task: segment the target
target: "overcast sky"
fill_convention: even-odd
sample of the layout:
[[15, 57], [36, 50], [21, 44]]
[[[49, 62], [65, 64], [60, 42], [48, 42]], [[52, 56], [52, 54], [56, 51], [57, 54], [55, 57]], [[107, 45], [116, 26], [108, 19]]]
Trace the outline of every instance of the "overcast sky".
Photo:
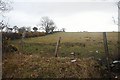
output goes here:
[[[118, 11], [116, 4], [117, 1], [120, 1], [118, 0], [14, 0], [12, 6], [13, 6], [13, 10], [6, 14], [7, 15], [6, 20], [11, 25], [9, 26], [13, 26], [16, 25], [20, 27], [25, 26], [31, 26], [33, 27], [40, 23], [40, 20], [42, 16], [47, 16], [51, 18], [55, 23], [59, 29], [64, 28], [66, 28], [66, 31], [70, 32], [87, 31], [93, 32], [104, 31], [118, 31], [117, 23]], [[115, 25], [112, 16], [116, 20], [116, 24]]]

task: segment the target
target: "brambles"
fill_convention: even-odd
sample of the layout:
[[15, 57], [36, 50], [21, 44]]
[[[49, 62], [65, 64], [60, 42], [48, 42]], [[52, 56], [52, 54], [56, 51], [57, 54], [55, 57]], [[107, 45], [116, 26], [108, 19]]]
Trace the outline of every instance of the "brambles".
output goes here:
[[6, 53], [10, 52], [13, 52], [18, 51], [18, 48], [12, 44], [10, 44], [10, 38], [4, 37], [6, 38], [2, 40], [2, 52], [4, 53], [8, 52]]

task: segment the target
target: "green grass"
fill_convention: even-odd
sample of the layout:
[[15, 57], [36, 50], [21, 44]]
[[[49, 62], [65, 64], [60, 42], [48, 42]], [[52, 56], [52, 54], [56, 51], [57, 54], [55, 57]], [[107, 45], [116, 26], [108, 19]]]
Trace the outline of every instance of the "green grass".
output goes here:
[[[59, 56], [65, 57], [69, 57], [71, 52], [75, 52], [76, 53], [76, 57], [88, 57], [93, 56], [97, 58], [101, 58], [105, 56], [104, 49], [103, 37], [103, 33], [99, 32], [62, 32], [58, 33], [52, 34], [45, 36], [33, 38], [28, 38], [24, 39], [24, 44], [22, 49], [21, 46], [21, 40], [15, 40], [11, 42], [20, 49], [20, 51], [25, 53], [32, 54], [44, 54], [42, 55], [47, 54], [51, 54], [51, 56], [54, 56], [55, 49], [56, 43], [60, 36], [61, 38], [61, 42], [59, 50]], [[116, 55], [117, 44], [118, 38], [118, 33], [116, 32], [111, 32], [107, 33], [107, 34], [109, 50], [110, 51], [111, 57], [115, 54]], [[99, 53], [96, 53], [96, 51], [99, 51]]]
[[[90, 40], [90, 42], [95, 42], [92, 40], [96, 40], [98, 42], [102, 41], [103, 39], [102, 33], [98, 32], [99, 33], [94, 32], [88, 33], [90, 32], [86, 33], [74, 32], [65, 32], [67, 33], [62, 32], [60, 33], [56, 33], [52, 35], [49, 35], [41, 37], [33, 38], [25, 39], [24, 41], [28, 43], [56, 43], [56, 42], [60, 36], [62, 38], [61, 42], [63, 43], [68, 42], [72, 43], [73, 42], [81, 42], [81, 43], [85, 42], [89, 43], [89, 41], [87, 41], [87, 38], [91, 39]], [[110, 32], [112, 33], [107, 33], [108, 39], [109, 41], [113, 41], [113, 42], [117, 40], [118, 39], [118, 35], [119, 34], [115, 33]]]
[[[59, 37], [63, 37], [62, 38], [61, 42], [63, 43], [68, 42], [72, 43], [73, 42], [82, 42], [80, 43], [85, 42], [89, 43], [89, 41], [87, 41], [87, 38], [91, 39], [90, 40], [90, 42], [95, 42], [93, 40], [97, 41], [98, 42], [102, 41], [103, 39], [102, 33], [100, 32], [85, 32], [87, 33], [81, 32], [60, 32], [62, 33], [57, 33], [44, 36], [40, 37], [32, 38], [24, 39], [25, 42], [30, 43], [56, 43], [56, 41], [57, 41]], [[114, 32], [114, 34], [112, 31], [111, 33], [107, 33], [108, 39], [108, 40], [112, 41], [110, 40], [114, 41], [112, 40], [116, 41], [118, 37], [118, 34]], [[18, 41], [20, 40], [15, 40]]]

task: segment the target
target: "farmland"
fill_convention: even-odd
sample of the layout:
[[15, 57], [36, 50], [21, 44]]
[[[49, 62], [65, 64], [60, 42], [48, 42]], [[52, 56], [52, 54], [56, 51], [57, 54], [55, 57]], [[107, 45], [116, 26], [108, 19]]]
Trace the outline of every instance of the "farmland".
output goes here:
[[[103, 38], [103, 33], [99, 32], [60, 32], [58, 33], [51, 34], [44, 36], [40, 37], [28, 38], [23, 39], [22, 43], [21, 40], [21, 39], [9, 41], [10, 44], [12, 44], [18, 48], [18, 51], [7, 55], [3, 57], [3, 73], [4, 71], [3, 77], [14, 77], [18, 76], [18, 78], [39, 77], [43, 77], [48, 78], [52, 77], [53, 78], [61, 78], [65, 77], [72, 78], [70, 77], [85, 78], [90, 78], [101, 77], [101, 72], [102, 68], [101, 67], [97, 62], [96, 60], [98, 59], [102, 59], [104, 63], [105, 59], [105, 56]], [[109, 51], [111, 60], [115, 58], [118, 54], [118, 46], [119, 48], [118, 41], [118, 33], [116, 32], [108, 32], [107, 35]], [[61, 38], [61, 40], [58, 52], [58, 56], [57, 58], [53, 57], [55, 56], [54, 52], [55, 52], [56, 43], [58, 40], [60, 36]], [[71, 63], [70, 61], [72, 57], [70, 53], [73, 52], [75, 53], [75, 58], [78, 60], [74, 63]]]
[[[88, 33], [80, 32], [82, 33], [76, 32], [72, 33], [68, 32], [65, 33], [64, 32], [58, 33], [57, 33], [41, 37], [31, 38], [25, 39], [23, 40], [24, 42], [22, 49], [21, 48], [21, 45], [18, 44], [21, 44], [21, 40], [15, 40], [11, 42], [18, 47], [20, 49], [22, 50], [19, 51], [23, 51], [25, 53], [36, 54], [34, 53], [41, 54], [51, 54], [49, 55], [54, 56], [55, 48], [57, 40], [58, 42], [59, 37], [61, 37], [61, 41], [59, 49], [59, 56], [61, 56], [68, 57], [71, 52], [75, 52], [76, 53], [76, 57], [90, 57], [88, 56], [103, 57], [104, 55], [104, 48], [103, 37], [103, 33], [93, 33], [95, 32], [91, 33], [87, 32]], [[112, 33], [107, 33], [108, 42], [109, 50], [111, 54], [111, 55], [115, 55], [117, 52], [116, 53], [118, 38], [118, 33], [114, 33], [110, 32]], [[98, 53], [95, 52], [98, 51]]]

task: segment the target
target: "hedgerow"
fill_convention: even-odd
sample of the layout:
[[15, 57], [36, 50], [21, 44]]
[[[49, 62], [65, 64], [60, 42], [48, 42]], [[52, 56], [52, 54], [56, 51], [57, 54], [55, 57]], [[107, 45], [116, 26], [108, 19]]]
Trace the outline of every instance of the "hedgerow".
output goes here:
[[[18, 48], [17, 48], [12, 44], [9, 43], [10, 40], [21, 39], [22, 37], [22, 33], [10, 33], [2, 32], [2, 50], [3, 54], [5, 52], [11, 52], [18, 51]], [[25, 38], [37, 37], [41, 36], [45, 36], [45, 33], [43, 32], [26, 32], [25, 34]]]
[[[2, 33], [2, 37], [3, 41], [5, 39], [15, 40], [16, 39], [21, 39], [22, 37], [22, 33], [9, 33], [4, 32]], [[37, 37], [41, 36], [45, 36], [45, 33], [43, 32], [26, 32], [25, 34], [25, 38]]]

